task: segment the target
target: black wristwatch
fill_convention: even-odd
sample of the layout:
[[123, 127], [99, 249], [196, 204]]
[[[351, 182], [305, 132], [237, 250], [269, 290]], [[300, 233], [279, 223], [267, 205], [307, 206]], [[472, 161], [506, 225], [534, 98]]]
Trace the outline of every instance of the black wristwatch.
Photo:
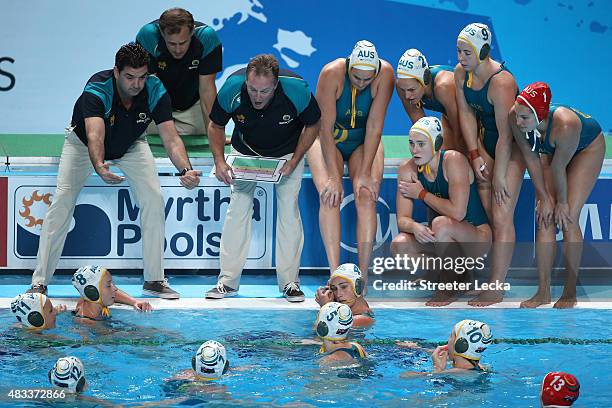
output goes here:
[[189, 171], [194, 170], [191, 168], [183, 168], [180, 173], [177, 173], [178, 176], [183, 176]]

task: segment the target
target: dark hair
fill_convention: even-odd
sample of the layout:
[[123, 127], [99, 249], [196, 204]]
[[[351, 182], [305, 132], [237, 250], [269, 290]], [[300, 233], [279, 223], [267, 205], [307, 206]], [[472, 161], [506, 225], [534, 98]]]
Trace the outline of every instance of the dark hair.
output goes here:
[[115, 58], [115, 65], [120, 73], [126, 66], [134, 68], [140, 68], [149, 64], [149, 55], [145, 49], [140, 45], [131, 41], [130, 43], [123, 45], [117, 52]]
[[193, 15], [187, 10], [180, 8], [172, 8], [163, 12], [159, 20], [159, 25], [162, 32], [164, 34], [170, 35], [179, 33], [182, 27], [187, 27], [191, 33], [195, 25]]
[[278, 80], [279, 72], [279, 64], [276, 58], [271, 54], [259, 54], [250, 60], [247, 66], [246, 73], [247, 77], [252, 71], [256, 76], [273, 76], [275, 80]]

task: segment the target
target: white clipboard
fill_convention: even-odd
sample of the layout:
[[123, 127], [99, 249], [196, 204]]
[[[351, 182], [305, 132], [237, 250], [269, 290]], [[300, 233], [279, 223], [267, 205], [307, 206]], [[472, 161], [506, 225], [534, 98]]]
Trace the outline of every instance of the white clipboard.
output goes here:
[[[241, 180], [258, 182], [279, 183], [282, 177], [281, 169], [287, 161], [287, 159], [281, 158], [276, 158], [257, 156], [251, 156], [236, 154], [226, 155], [226, 161], [233, 171], [235, 180]], [[215, 177], [215, 167], [214, 165], [209, 176]]]

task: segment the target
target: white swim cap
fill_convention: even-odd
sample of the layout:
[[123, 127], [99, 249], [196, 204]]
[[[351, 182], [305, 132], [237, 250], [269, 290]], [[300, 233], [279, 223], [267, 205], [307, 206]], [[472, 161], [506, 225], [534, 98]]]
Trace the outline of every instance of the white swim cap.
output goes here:
[[363, 292], [363, 284], [362, 275], [361, 271], [357, 265], [350, 263], [346, 263], [339, 266], [331, 275], [329, 281], [330, 281], [337, 277], [345, 280], [352, 284], [354, 292], [357, 297], [361, 296]]
[[356, 43], [352, 52], [349, 58], [349, 69], [354, 68], [365, 70], [373, 70], [378, 73], [380, 65], [379, 58], [375, 46], [370, 42], [366, 40], [361, 40]]
[[486, 349], [488, 345], [492, 343], [493, 339], [491, 331], [488, 325], [479, 321], [471, 320], [463, 320], [456, 324], [452, 330], [455, 335], [454, 350], [454, 354], [470, 360], [480, 360], [482, 354]]
[[441, 121], [435, 117], [423, 117], [413, 124], [409, 132], [416, 132], [424, 135], [428, 137], [431, 141], [434, 152], [440, 149], [443, 141], [443, 133]]
[[44, 294], [36, 293], [24, 293], [26, 294], [21, 294], [15, 297], [11, 303], [11, 311], [18, 321], [29, 328], [45, 328], [45, 320], [43, 310], [45, 304], [48, 298]]
[[333, 341], [340, 341], [346, 339], [348, 332], [351, 328], [353, 323], [353, 316], [350, 307], [347, 305], [336, 302], [330, 302], [322, 306], [317, 317], [316, 334], [323, 339]]
[[192, 367], [198, 376], [211, 380], [218, 379], [229, 370], [229, 361], [228, 361], [225, 347], [220, 343], [210, 339], [201, 345], [192, 359]]
[[492, 36], [490, 29], [487, 25], [480, 23], [471, 23], [462, 30], [458, 35], [458, 39], [471, 45], [475, 54], [478, 58], [479, 62], [488, 57], [491, 48]]
[[91, 302], [102, 304], [101, 295], [101, 282], [105, 274], [108, 272], [107, 269], [99, 266], [92, 265], [88, 265], [78, 269], [73, 275], [72, 280], [72, 284], [78, 291], [83, 298]]
[[409, 49], [404, 52], [398, 63], [396, 73], [398, 79], [407, 78], [413, 78], [419, 81], [424, 86], [429, 84], [431, 80], [431, 75], [428, 63], [424, 55], [418, 49]]
[[49, 378], [50, 382], [53, 386], [61, 388], [73, 393], [83, 391], [86, 382], [85, 377], [84, 365], [77, 357], [71, 356], [58, 359], [54, 367], [49, 372]]

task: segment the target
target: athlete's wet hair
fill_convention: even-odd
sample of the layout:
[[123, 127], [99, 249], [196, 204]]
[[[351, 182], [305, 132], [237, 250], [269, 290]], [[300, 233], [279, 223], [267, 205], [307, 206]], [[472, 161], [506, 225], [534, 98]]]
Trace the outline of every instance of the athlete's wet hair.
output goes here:
[[130, 43], [123, 45], [116, 54], [115, 59], [115, 65], [120, 73], [126, 66], [134, 68], [140, 68], [149, 64], [149, 55], [143, 47], [131, 41]]
[[256, 76], [273, 76], [277, 81], [279, 74], [279, 64], [276, 58], [271, 54], [260, 54], [251, 59], [247, 66], [246, 73], [247, 77], [252, 71]]
[[194, 29], [194, 19], [192, 14], [187, 10], [180, 8], [172, 8], [163, 12], [159, 20], [159, 26], [164, 35], [171, 35], [179, 33], [182, 27], [187, 27], [190, 32]]

